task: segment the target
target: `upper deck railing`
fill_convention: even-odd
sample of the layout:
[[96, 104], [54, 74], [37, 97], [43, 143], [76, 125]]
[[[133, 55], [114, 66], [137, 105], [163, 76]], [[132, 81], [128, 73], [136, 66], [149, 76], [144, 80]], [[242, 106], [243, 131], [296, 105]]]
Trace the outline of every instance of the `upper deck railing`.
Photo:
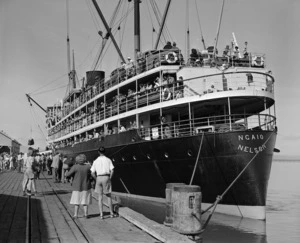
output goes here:
[[[100, 132], [100, 134], [83, 138], [83, 137], [73, 141], [66, 141], [56, 145], [62, 147], [76, 144], [77, 143], [84, 142], [93, 139], [99, 139], [100, 137], [113, 135], [119, 133], [123, 133], [130, 130], [136, 130], [140, 138], [145, 141], [167, 139], [179, 137], [192, 136], [199, 134], [205, 133], [209, 134], [214, 133], [223, 133], [237, 131], [272, 131], [276, 129], [276, 119], [274, 116], [266, 114], [234, 114], [228, 115], [212, 116], [192, 119], [190, 120], [182, 120], [158, 124], [147, 127], [139, 127], [141, 128], [132, 127], [122, 131], [115, 129], [108, 130], [107, 133]], [[245, 140], [249, 138], [246, 135]], [[131, 142], [137, 141], [136, 139]], [[255, 138], [260, 140], [261, 138]]]
[[175, 100], [179, 100], [185, 98], [193, 96], [201, 96], [213, 93], [219, 93], [225, 91], [250, 90], [251, 92], [255, 90], [260, 91], [267, 91], [273, 94], [273, 79], [266, 74], [257, 72], [228, 72], [230, 73], [209, 75], [181, 81], [177, 81], [156, 87], [136, 92], [135, 90], [131, 95], [124, 96], [118, 95], [96, 105], [90, 106], [86, 113], [77, 113], [67, 119], [64, 120], [49, 130], [49, 135], [51, 140], [56, 139], [102, 120], [136, 109], [154, 104]]
[[87, 102], [102, 92], [109, 89], [126, 80], [137, 75], [145, 72], [162, 65], [177, 65], [191, 67], [217, 67], [221, 69], [232, 67], [256, 67], [261, 68], [265, 67], [265, 55], [263, 54], [249, 53], [246, 57], [238, 58], [230, 55], [213, 58], [211, 54], [202, 56], [202, 58], [189, 58], [185, 64], [180, 50], [176, 49], [171, 49], [169, 50], [165, 50], [149, 51], [142, 54], [137, 61], [128, 63], [114, 70], [109, 77], [104, 80], [101, 80], [94, 85], [81, 92], [80, 95], [75, 95], [75, 97], [70, 96], [61, 110], [55, 112], [55, 117], [47, 117], [52, 120], [52, 123], [56, 123]]

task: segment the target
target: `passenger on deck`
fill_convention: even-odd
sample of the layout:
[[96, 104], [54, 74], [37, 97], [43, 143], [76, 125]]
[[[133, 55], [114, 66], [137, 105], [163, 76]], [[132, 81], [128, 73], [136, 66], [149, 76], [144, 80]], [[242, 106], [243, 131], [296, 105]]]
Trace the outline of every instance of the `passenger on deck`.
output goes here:
[[164, 47], [163, 49], [172, 49], [173, 47], [170, 41], [168, 41]]
[[175, 99], [178, 99], [183, 97], [183, 95], [182, 90], [177, 90], [175, 93]]
[[129, 99], [133, 98], [134, 94], [133, 90], [132, 89], [128, 89], [127, 99], [128, 98]]
[[158, 91], [160, 84], [160, 79], [161, 78], [157, 77], [154, 82], [154, 90], [157, 91]]
[[163, 78], [162, 85], [164, 86], [168, 84], [168, 79], [166, 75], [164, 75]]
[[172, 136], [171, 131], [169, 125], [166, 125], [164, 128], [163, 138], [171, 138]]
[[243, 51], [244, 58], [248, 58], [249, 55], [247, 50], [247, 46], [248, 42], [246, 40], [245, 45], [245, 47]]
[[140, 84], [139, 88], [140, 87], [139, 93], [140, 92], [141, 95], [143, 95], [146, 90], [146, 88], [144, 84]]
[[153, 86], [150, 82], [148, 83], [147, 84], [146, 89], [148, 93], [152, 91], [153, 87]]
[[191, 65], [194, 65], [196, 61], [198, 58], [198, 54], [196, 49], [191, 49], [190, 60]]
[[176, 42], [173, 42], [173, 44], [172, 49], [179, 50], [179, 49], [176, 44]]
[[122, 125], [120, 125], [119, 132], [125, 132], [126, 130], [126, 128]]
[[235, 46], [234, 54], [234, 58], [238, 59], [239, 57], [239, 50], [238, 46]]
[[223, 57], [228, 57], [229, 51], [230, 51], [229, 46], [230, 45], [226, 45], [226, 46], [223, 52]]

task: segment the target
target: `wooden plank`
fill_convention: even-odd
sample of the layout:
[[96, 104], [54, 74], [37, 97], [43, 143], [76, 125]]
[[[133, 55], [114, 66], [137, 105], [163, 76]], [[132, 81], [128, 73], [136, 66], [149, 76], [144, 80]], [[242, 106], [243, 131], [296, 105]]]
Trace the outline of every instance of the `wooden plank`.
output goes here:
[[147, 232], [159, 240], [163, 242], [191, 242], [189, 243], [195, 242], [191, 240], [186, 236], [182, 235], [171, 230], [170, 228], [151, 220], [147, 218], [143, 215], [136, 212], [128, 208], [124, 207], [125, 208], [119, 208], [119, 215], [123, 217], [137, 226], [143, 230]]
[[[8, 242], [23, 242], [26, 238], [26, 231], [27, 211], [27, 197], [23, 197], [19, 195], [13, 220], [10, 231], [9, 230]], [[21, 193], [20, 191], [19, 194]]]
[[9, 234], [13, 220], [17, 203], [18, 199], [18, 192], [13, 191], [6, 202], [2, 210], [0, 220], [0, 233], [1, 231], [0, 238], [0, 242], [5, 242], [8, 240]]

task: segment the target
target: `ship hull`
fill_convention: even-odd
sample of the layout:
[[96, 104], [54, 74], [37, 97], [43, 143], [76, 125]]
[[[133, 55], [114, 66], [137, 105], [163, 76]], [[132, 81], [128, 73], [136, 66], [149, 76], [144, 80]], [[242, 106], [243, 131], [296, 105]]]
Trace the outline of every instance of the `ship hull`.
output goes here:
[[[115, 172], [113, 180], [113, 190], [120, 199], [130, 199], [134, 200], [135, 196], [147, 200], [162, 201], [165, 196], [166, 183], [179, 182], [190, 184], [194, 169], [195, 173], [191, 184], [201, 186], [203, 209], [215, 202], [217, 196], [222, 194], [237, 177], [242, 170], [251, 162], [241, 176], [224, 196], [217, 208], [217, 212], [233, 215], [264, 220], [268, 181], [271, 169], [273, 153], [277, 133], [273, 131], [248, 131], [236, 131], [221, 133], [202, 133], [191, 136], [144, 141], [135, 130], [92, 140], [61, 149], [62, 153], [74, 156], [80, 153], [85, 153], [89, 161], [93, 161], [97, 156], [97, 148], [104, 145], [107, 149], [107, 156], [112, 158], [115, 168]], [[199, 157], [197, 162], [198, 153]]]

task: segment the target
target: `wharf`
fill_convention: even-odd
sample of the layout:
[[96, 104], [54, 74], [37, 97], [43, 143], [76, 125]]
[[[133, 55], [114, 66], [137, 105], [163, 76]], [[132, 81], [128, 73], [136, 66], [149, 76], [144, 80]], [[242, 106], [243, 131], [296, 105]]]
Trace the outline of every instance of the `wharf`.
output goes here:
[[41, 174], [41, 179], [36, 181], [38, 196], [23, 196], [22, 187], [23, 174], [16, 171], [7, 171], [0, 173], [0, 242], [73, 242], [174, 242], [191, 242], [188, 238], [171, 231], [170, 229], [146, 218], [142, 215], [122, 206], [119, 210], [119, 217], [115, 218], [109, 218], [108, 208], [104, 207], [104, 215], [108, 216], [102, 220], [99, 217], [98, 201], [94, 198], [92, 203], [89, 207], [89, 219], [83, 218], [83, 211], [80, 207], [79, 216], [77, 219], [73, 219], [74, 206], [69, 204], [71, 193], [71, 184], [54, 183], [50, 176]]

